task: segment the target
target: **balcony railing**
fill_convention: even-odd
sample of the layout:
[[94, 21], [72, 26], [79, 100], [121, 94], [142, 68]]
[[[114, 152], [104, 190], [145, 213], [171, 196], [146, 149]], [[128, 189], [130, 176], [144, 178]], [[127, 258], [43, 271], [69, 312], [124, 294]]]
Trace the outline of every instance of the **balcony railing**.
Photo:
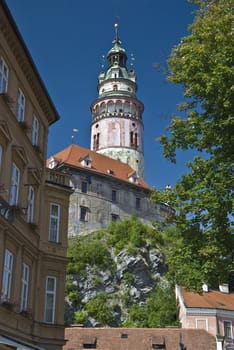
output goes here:
[[47, 168], [46, 181], [49, 183], [59, 185], [65, 187], [70, 187], [70, 174], [52, 170]]

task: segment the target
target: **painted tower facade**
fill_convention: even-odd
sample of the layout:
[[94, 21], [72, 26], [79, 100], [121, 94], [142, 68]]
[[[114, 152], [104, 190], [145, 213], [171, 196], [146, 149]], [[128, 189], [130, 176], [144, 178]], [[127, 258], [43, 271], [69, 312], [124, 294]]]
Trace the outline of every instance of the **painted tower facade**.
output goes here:
[[105, 71], [104, 66], [98, 78], [98, 97], [91, 106], [92, 117], [91, 132], [91, 149], [99, 153], [128, 164], [135, 170], [138, 176], [144, 177], [144, 151], [143, 134], [144, 126], [142, 120], [142, 114], [145, 106], [136, 97], [137, 86], [136, 81], [136, 74], [132, 66], [128, 69], [126, 65], [127, 58], [126, 51], [120, 46], [121, 42], [118, 36], [118, 25], [115, 23], [115, 37], [113, 42], [114, 46], [109, 51], [107, 55], [108, 67]]

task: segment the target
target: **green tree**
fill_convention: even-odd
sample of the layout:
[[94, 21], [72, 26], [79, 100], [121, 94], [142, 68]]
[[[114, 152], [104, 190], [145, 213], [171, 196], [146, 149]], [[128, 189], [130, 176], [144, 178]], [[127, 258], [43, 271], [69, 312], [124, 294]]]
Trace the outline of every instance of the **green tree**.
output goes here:
[[149, 298], [146, 301], [145, 305], [141, 305], [133, 304], [129, 309], [129, 316], [122, 326], [127, 327], [137, 327], [156, 328], [160, 328], [170, 326], [178, 326], [177, 315], [177, 306], [175, 294], [174, 284], [168, 282], [166, 283], [162, 281], [151, 294]]
[[154, 194], [155, 200], [163, 200], [174, 206], [179, 214], [174, 218], [178, 229], [177, 233], [180, 244], [176, 244], [169, 259], [169, 265], [177, 282], [184, 283], [190, 288], [192, 280], [193, 289], [199, 289], [204, 281], [212, 286], [227, 280], [229, 274], [234, 270], [233, 261], [234, 244], [233, 225], [233, 202], [234, 128], [234, 5], [233, 0], [192, 0], [198, 7], [194, 21], [190, 28], [190, 34], [182, 39], [179, 45], [172, 50], [168, 63], [170, 71], [168, 78], [172, 83], [182, 84], [184, 93], [185, 101], [178, 105], [181, 116], [174, 116], [168, 128], [168, 134], [160, 136], [160, 141], [163, 146], [165, 157], [176, 163], [176, 151], [194, 149], [197, 153], [193, 160], [188, 163], [189, 171], [177, 183], [174, 190]]

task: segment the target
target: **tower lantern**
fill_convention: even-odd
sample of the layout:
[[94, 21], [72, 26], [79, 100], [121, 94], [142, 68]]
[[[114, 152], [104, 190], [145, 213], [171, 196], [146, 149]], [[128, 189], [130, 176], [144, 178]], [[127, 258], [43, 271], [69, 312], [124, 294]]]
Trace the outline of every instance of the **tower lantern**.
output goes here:
[[98, 97], [91, 105], [92, 118], [91, 131], [91, 149], [99, 153], [129, 164], [136, 172], [137, 176], [144, 177], [144, 155], [143, 132], [144, 126], [142, 120], [142, 115], [144, 108], [143, 103], [137, 99], [136, 94], [137, 88], [135, 72], [132, 65], [129, 70], [126, 65], [127, 57], [126, 51], [120, 46], [121, 42], [118, 35], [118, 24], [115, 24], [115, 37], [113, 41], [114, 45], [107, 54], [108, 68], [100, 73], [98, 79]]

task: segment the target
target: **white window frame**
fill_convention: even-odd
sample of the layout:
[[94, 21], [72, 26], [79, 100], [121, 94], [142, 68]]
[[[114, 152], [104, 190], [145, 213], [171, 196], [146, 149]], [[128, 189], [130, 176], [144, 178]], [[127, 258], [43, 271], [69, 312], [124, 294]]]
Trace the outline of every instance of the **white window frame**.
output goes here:
[[[56, 295], [56, 284], [57, 282], [56, 277], [52, 276], [47, 276], [46, 279], [45, 298], [45, 305], [44, 318], [44, 322], [49, 323], [54, 323], [55, 321], [55, 315]], [[52, 280], [53, 280], [53, 287], [51, 290], [49, 287], [49, 281]]]
[[[233, 334], [232, 325], [232, 321], [228, 320], [223, 320], [223, 334], [225, 337], [225, 339], [233, 339]], [[225, 328], [225, 323], [228, 324], [229, 324], [230, 328], [230, 337], [228, 337], [225, 335], [225, 331], [226, 327]]]
[[[59, 242], [59, 238], [60, 220], [60, 205], [55, 203], [50, 203], [50, 214], [49, 233], [49, 241], [54, 242]], [[57, 213], [56, 215], [52, 213], [53, 209], [53, 207], [57, 207]]]
[[33, 186], [30, 185], [28, 188], [27, 208], [27, 222], [29, 223], [33, 223], [34, 221], [34, 215], [35, 197], [35, 192]]
[[26, 100], [24, 95], [21, 89], [18, 89], [17, 107], [17, 110], [16, 117], [19, 122], [25, 121], [24, 120], [25, 112], [25, 108]]
[[0, 59], [0, 93], [6, 93], [7, 91], [8, 86], [9, 70], [7, 65], [2, 57]]
[[38, 145], [39, 133], [39, 122], [38, 118], [34, 115], [33, 117], [32, 126], [32, 144], [34, 145]]
[[17, 167], [15, 163], [12, 164], [11, 182], [10, 198], [9, 203], [11, 205], [17, 205], [18, 201], [19, 192], [20, 180], [20, 171], [18, 167]]
[[29, 282], [30, 270], [28, 265], [24, 263], [23, 262], [22, 269], [21, 287], [21, 292], [20, 307], [20, 311], [26, 311], [28, 307], [28, 298]]
[[1, 300], [3, 301], [10, 300], [11, 292], [12, 279], [13, 267], [13, 254], [7, 249], [5, 250], [4, 259], [3, 274], [2, 285], [2, 289]]

